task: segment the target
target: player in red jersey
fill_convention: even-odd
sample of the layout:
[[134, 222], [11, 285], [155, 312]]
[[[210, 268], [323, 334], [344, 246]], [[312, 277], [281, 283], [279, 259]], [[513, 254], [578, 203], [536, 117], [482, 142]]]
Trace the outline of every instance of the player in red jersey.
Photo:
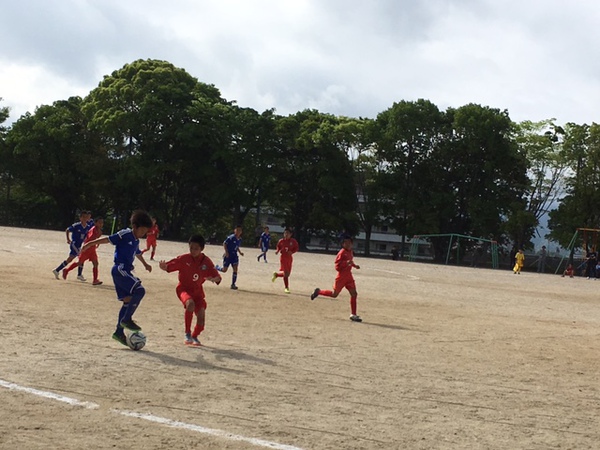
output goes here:
[[154, 217], [153, 216], [152, 221], [153, 226], [148, 230], [146, 237], [146, 249], [142, 251], [142, 254], [148, 251], [152, 248], [150, 260], [154, 260], [157, 244], [157, 240], [159, 236], [159, 228]]
[[[80, 268], [78, 278], [80, 280], [85, 281], [82, 275], [83, 266], [86, 261], [91, 261], [93, 265], [93, 285], [100, 285], [103, 283], [98, 279], [99, 271], [98, 267], [99, 265], [96, 250], [97, 246], [93, 246], [79, 254], [77, 262], [73, 263], [62, 271], [62, 277], [66, 280], [68, 273], [76, 267]], [[85, 246], [85, 244], [102, 236], [103, 218], [98, 216], [94, 221], [94, 226], [89, 230], [83, 243]]]
[[[179, 256], [167, 262], [163, 260], [159, 262], [159, 267], [168, 272], [178, 271], [179, 284], [177, 285], [176, 292], [185, 309], [184, 317], [185, 323], [185, 345], [197, 347], [201, 345], [198, 336], [205, 328], [205, 312], [207, 305], [202, 284], [206, 280], [214, 282], [218, 285], [221, 281], [221, 277], [210, 258], [203, 254], [205, 239], [200, 235], [192, 235], [188, 241], [190, 252]], [[198, 319], [194, 331], [190, 331], [194, 313]]]
[[351, 297], [350, 301], [351, 307], [351, 311], [350, 320], [357, 322], [362, 322], [362, 320], [357, 314], [357, 293], [355, 281], [352, 274], [352, 268], [360, 269], [360, 267], [354, 263], [353, 256], [353, 238], [347, 235], [343, 237], [342, 249], [338, 253], [335, 260], [335, 268], [338, 273], [335, 280], [333, 291], [329, 290], [322, 290], [317, 287], [311, 295], [311, 300], [314, 300], [319, 295], [336, 298], [345, 287], [349, 292]]
[[280, 254], [280, 272], [273, 272], [272, 281], [273, 283], [279, 277], [283, 277], [285, 288], [285, 293], [290, 293], [289, 284], [289, 277], [292, 271], [293, 257], [292, 255], [298, 251], [299, 247], [298, 243], [292, 236], [292, 232], [289, 228], [286, 228], [283, 234], [283, 238], [278, 241], [275, 254]]

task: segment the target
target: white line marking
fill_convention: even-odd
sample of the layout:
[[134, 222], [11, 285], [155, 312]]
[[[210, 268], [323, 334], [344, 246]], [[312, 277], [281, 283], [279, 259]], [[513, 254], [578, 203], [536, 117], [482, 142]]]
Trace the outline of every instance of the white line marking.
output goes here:
[[200, 426], [183, 422], [168, 419], [150, 414], [145, 414], [131, 411], [117, 410], [114, 409], [110, 411], [126, 416], [137, 418], [169, 426], [170, 427], [179, 428], [219, 437], [235, 441], [240, 441], [249, 443], [258, 446], [280, 450], [302, 450], [301, 448], [297, 447], [263, 440], [255, 438], [249, 438], [220, 430], [207, 428]]
[[419, 280], [421, 278], [420, 277], [397, 272], [388, 270], [372, 268], [371, 270], [388, 273], [398, 275], [404, 276], [411, 279], [415, 280]]
[[[112, 412], [126, 416], [137, 418], [165, 425], [170, 427], [188, 430], [236, 441], [246, 442], [258, 446], [279, 450], [303, 450], [299, 447], [282, 444], [255, 438], [249, 438], [220, 430], [207, 428], [201, 426], [173, 420], [149, 414], [121, 410], [111, 409]], [[22, 386], [0, 379], [0, 386], [11, 390], [20, 391], [46, 398], [63, 402], [75, 406], [79, 406], [91, 409], [96, 409], [100, 407], [98, 404], [91, 402], [85, 402], [58, 394], [50, 392]]]
[[77, 406], [81, 406], [90, 409], [95, 409], [100, 408], [98, 404], [90, 402], [83, 402], [75, 399], [50, 392], [38, 390], [37, 389], [24, 387], [13, 383], [2, 380], [0, 380], [0, 386], [4, 387], [11, 390], [21, 391], [32, 394], [42, 397], [51, 399], [66, 403], [72, 405]]

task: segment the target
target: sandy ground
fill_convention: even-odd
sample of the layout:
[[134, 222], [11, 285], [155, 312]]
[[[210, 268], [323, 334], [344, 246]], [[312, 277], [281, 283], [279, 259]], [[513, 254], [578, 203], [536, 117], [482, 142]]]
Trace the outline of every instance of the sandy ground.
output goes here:
[[[0, 227], [0, 449], [118, 449], [245, 449], [266, 447], [288, 449], [598, 449], [600, 406], [598, 375], [600, 355], [600, 281], [506, 271], [450, 267], [356, 257], [361, 269], [355, 271], [362, 324], [349, 322], [349, 295], [345, 292], [336, 300], [321, 297], [311, 303], [309, 296], [314, 287], [330, 288], [335, 275], [332, 255], [296, 254], [291, 282], [292, 294], [285, 295], [281, 278], [272, 284], [270, 275], [279, 266], [273, 251], [268, 264], [256, 262], [257, 249], [243, 248], [237, 292], [229, 289], [230, 272], [220, 286], [207, 284], [207, 327], [201, 337], [204, 347], [190, 348], [183, 346], [183, 310], [175, 295], [176, 275], [160, 271], [156, 262], [152, 274], [137, 268], [147, 294], [135, 316], [149, 339], [145, 349], [136, 353], [110, 339], [119, 307], [110, 276], [112, 245], [99, 248], [102, 287], [77, 281], [73, 271], [68, 281], [56, 281], [51, 271], [69, 253], [63, 233]], [[187, 244], [159, 241], [157, 258], [167, 259], [186, 252]], [[218, 263], [223, 252], [219, 246], [208, 246], [205, 253]], [[88, 403], [73, 405], [60, 400], [66, 398]], [[91, 279], [91, 266], [84, 273]]]

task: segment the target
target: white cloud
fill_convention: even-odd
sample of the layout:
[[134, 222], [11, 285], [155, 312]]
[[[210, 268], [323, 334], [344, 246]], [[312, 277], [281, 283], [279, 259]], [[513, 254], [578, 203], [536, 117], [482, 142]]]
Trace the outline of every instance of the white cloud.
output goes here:
[[12, 120], [39, 105], [75, 95], [86, 95], [104, 76], [136, 59], [156, 58], [169, 61], [204, 82], [216, 85], [227, 99], [261, 111], [272, 107], [283, 115], [310, 107], [338, 115], [372, 117], [400, 100], [428, 99], [443, 109], [473, 102], [508, 110], [513, 120], [557, 118], [559, 122], [598, 122], [600, 51], [594, 44], [599, 41], [600, 3], [588, 0], [567, 3], [559, 0], [430, 0], [418, 3], [412, 0], [379, 0], [375, 2], [332, 0], [218, 0], [177, 0], [171, 3], [155, 0], [102, 1], [66, 0], [51, 3], [44, 0], [23, 0], [5, 5], [0, 20], [0, 96], [13, 110]]

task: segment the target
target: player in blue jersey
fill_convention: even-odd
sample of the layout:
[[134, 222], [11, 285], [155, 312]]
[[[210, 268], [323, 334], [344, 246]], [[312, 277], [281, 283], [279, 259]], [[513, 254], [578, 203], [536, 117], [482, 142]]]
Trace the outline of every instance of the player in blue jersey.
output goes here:
[[238, 255], [244, 256], [243, 252], [240, 249], [242, 230], [242, 225], [237, 225], [234, 229], [234, 233], [227, 237], [223, 243], [224, 251], [223, 262], [223, 266], [215, 266], [217, 270], [223, 273], [227, 272], [229, 266], [231, 265], [233, 269], [232, 278], [231, 289], [238, 290], [236, 283], [237, 277], [239, 260]]
[[[65, 268], [68, 264], [78, 256], [82, 245], [88, 232], [92, 226], [88, 223], [89, 217], [87, 211], [82, 211], [79, 216], [80, 221], [73, 224], [65, 229], [66, 240], [70, 247], [70, 252], [68, 258], [60, 264], [57, 268], [52, 271], [56, 279], [59, 279], [60, 271]], [[80, 269], [78, 275], [78, 279], [81, 281], [86, 281]]]
[[131, 273], [134, 269], [133, 262], [137, 256], [148, 272], [152, 272], [152, 267], [145, 261], [139, 248], [139, 239], [143, 237], [152, 226], [151, 216], [145, 211], [138, 210], [133, 213], [130, 220], [132, 228], [125, 228], [112, 235], [94, 240], [87, 243], [82, 247], [82, 252], [91, 247], [107, 243], [115, 245], [114, 264], [112, 271], [112, 275], [117, 295], [117, 299], [123, 303], [119, 312], [117, 326], [112, 338], [127, 346], [124, 328], [134, 331], [140, 331], [141, 327], [133, 321], [133, 315], [145, 294], [145, 290], [141, 284], [141, 280]]
[[259, 245], [262, 253], [258, 255], [257, 260], [258, 261], [260, 261], [261, 256], [262, 257], [264, 258], [264, 262], [267, 263], [267, 260], [266, 255], [270, 247], [270, 243], [271, 237], [268, 226], [265, 226], [263, 232], [260, 237]]

